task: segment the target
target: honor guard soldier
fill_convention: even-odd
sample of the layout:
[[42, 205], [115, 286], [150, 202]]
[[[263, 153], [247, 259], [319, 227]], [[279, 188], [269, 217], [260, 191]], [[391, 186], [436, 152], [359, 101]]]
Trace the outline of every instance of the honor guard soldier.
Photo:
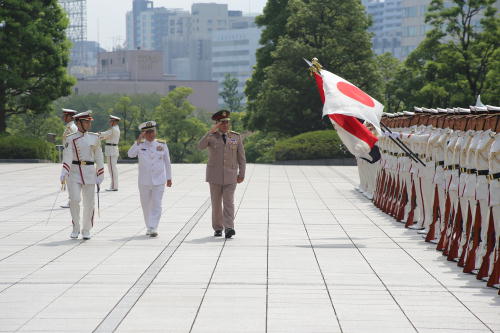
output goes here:
[[67, 180], [70, 202], [70, 208], [73, 226], [73, 230], [70, 236], [72, 238], [78, 238], [80, 231], [80, 203], [83, 198], [82, 230], [82, 238], [86, 240], [91, 238], [90, 232], [93, 226], [94, 216], [94, 200], [95, 186], [102, 183], [104, 175], [103, 155], [98, 134], [89, 131], [93, 119], [91, 115], [92, 111], [88, 111], [77, 114], [73, 117], [78, 128], [77, 132], [68, 136], [65, 145], [63, 156], [63, 165], [61, 175], [61, 182], [63, 183]]
[[225, 238], [230, 238], [235, 235], [234, 224], [234, 193], [236, 188], [236, 184], [243, 182], [245, 176], [246, 162], [245, 154], [242, 139], [239, 133], [229, 130], [229, 119], [230, 112], [226, 110], [220, 110], [211, 117], [216, 123], [206, 135], [202, 137], [198, 144], [198, 149], [208, 149], [208, 161], [206, 171], [206, 180], [209, 184], [211, 197], [212, 209], [212, 226], [214, 230], [214, 236], [218, 237], [222, 236], [222, 230], [225, 229]]
[[118, 145], [120, 137], [120, 133], [119, 124], [120, 118], [112, 115], [110, 115], [109, 120], [110, 129], [106, 131], [99, 134], [101, 140], [105, 140], [105, 148], [104, 153], [108, 166], [108, 170], [110, 175], [111, 181], [110, 188], [105, 191], [118, 191], [118, 180], [117, 161], [119, 156], [119, 152]]
[[[79, 112], [76, 111], [71, 109], [62, 109], [63, 113], [62, 118], [65, 123], [65, 128], [62, 137], [62, 141], [63, 149], [66, 145], [67, 137], [72, 134], [77, 132], [79, 130], [78, 129], [74, 122], [73, 117], [75, 115]], [[65, 205], [61, 205], [61, 208], [69, 208], [69, 200], [68, 198], [68, 203]]]
[[165, 141], [156, 139], [156, 121], [148, 121], [138, 126], [141, 133], [132, 147], [128, 150], [128, 157], [133, 158], [138, 157], [139, 162], [138, 185], [140, 194], [140, 198], [147, 231], [145, 234], [155, 238], [158, 234], [158, 225], [161, 217], [162, 209], [162, 200], [165, 186], [172, 187], [171, 165], [168, 147]]

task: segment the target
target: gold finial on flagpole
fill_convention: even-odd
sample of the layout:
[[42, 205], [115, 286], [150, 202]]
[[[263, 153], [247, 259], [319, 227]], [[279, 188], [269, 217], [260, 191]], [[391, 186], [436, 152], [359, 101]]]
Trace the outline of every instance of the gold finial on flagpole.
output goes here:
[[320, 70], [324, 68], [323, 67], [319, 62], [319, 61], [315, 56], [310, 63], [311, 64], [309, 68], [310, 74], [313, 75], [313, 73], [318, 73], [319, 75]]

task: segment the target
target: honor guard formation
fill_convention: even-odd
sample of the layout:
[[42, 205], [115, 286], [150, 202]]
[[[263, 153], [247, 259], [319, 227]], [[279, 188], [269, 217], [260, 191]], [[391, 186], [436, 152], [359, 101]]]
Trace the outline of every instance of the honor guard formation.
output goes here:
[[488, 286], [499, 288], [500, 282], [500, 107], [490, 106], [472, 106], [468, 108], [444, 108], [431, 109], [415, 107], [414, 112], [406, 111], [394, 114], [384, 114], [381, 121], [386, 130], [379, 141], [381, 160], [373, 165], [358, 158], [360, 181], [359, 191], [372, 200], [376, 206], [409, 228], [414, 229], [428, 242], [436, 244], [436, 250], [441, 251], [448, 261], [456, 261], [458, 266], [463, 267], [463, 272], [475, 274], [477, 279], [486, 281]]

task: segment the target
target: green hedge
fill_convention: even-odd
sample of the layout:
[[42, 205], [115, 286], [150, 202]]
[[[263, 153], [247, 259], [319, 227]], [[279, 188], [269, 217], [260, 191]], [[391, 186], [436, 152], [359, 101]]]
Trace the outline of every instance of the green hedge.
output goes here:
[[42, 159], [54, 161], [57, 161], [58, 154], [55, 148], [55, 145], [46, 141], [36, 138], [17, 136], [0, 136], [0, 159]]
[[306, 160], [323, 159], [342, 158], [351, 156], [343, 145], [335, 130], [321, 130], [311, 132], [303, 133], [294, 137], [282, 140], [276, 143], [274, 150], [276, 161], [297, 160]]
[[[124, 160], [129, 160], [132, 159], [128, 157], [128, 151], [133, 144], [133, 143], [131, 144], [119, 144], [119, 159]], [[103, 150], [104, 152], [104, 147]]]
[[252, 163], [270, 163], [274, 162], [274, 146], [278, 140], [275, 135], [267, 133], [256, 132], [244, 138], [244, 143], [247, 162]]

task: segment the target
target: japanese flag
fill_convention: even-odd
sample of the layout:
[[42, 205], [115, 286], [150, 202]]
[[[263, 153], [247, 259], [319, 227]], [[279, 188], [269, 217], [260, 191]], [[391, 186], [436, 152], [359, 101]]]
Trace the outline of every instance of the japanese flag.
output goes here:
[[327, 115], [335, 128], [340, 138], [349, 151], [355, 156], [365, 159], [372, 163], [376, 162], [380, 157], [379, 148], [375, 145], [378, 139], [371, 131], [357, 119], [361, 119], [370, 123], [380, 132], [380, 120], [383, 110], [383, 105], [349, 82], [338, 76], [321, 68], [320, 73], [314, 72], [316, 82], [323, 104], [323, 116]]
[[342, 114], [351, 116], [365, 120], [374, 125], [380, 133], [380, 121], [383, 111], [384, 106], [379, 102], [351, 83], [344, 79], [326, 70], [320, 70], [320, 76], [322, 77], [325, 100], [323, 110], [323, 116], [334, 114]]

